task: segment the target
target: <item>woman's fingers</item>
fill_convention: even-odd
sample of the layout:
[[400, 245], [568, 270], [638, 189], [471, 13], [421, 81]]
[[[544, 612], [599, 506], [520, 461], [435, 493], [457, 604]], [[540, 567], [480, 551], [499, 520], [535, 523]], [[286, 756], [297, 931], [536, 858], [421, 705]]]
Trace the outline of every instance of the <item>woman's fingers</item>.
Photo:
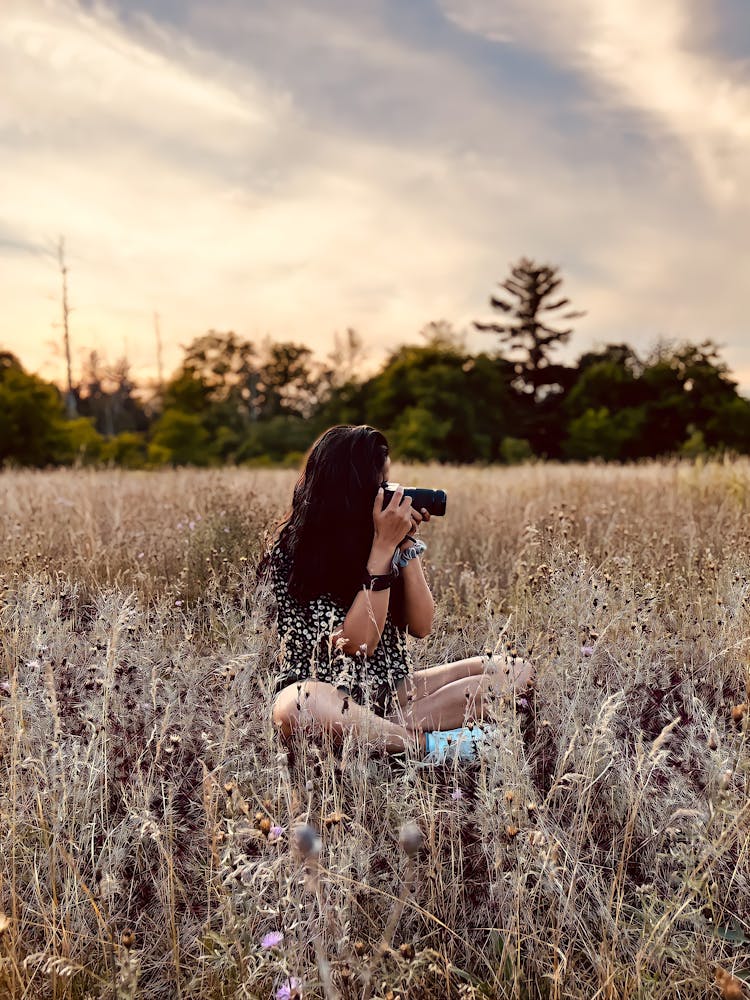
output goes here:
[[376, 499], [373, 514], [376, 536], [384, 542], [392, 543], [394, 547], [398, 545], [412, 525], [411, 497], [404, 497], [404, 490], [403, 486], [398, 486], [388, 506], [384, 510], [382, 506], [383, 500]]

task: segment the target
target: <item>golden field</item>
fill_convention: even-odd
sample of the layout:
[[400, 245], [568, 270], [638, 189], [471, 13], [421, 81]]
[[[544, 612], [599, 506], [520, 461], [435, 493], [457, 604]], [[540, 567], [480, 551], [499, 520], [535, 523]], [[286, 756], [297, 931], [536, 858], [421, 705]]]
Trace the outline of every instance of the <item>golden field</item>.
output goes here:
[[[272, 996], [405, 998], [696, 998], [750, 995], [750, 787], [750, 462], [627, 466], [530, 466], [503, 469], [393, 468], [392, 478], [449, 491], [448, 516], [425, 527], [426, 569], [439, 607], [432, 636], [412, 643], [417, 668], [504, 646], [536, 663], [537, 689], [529, 702], [500, 702], [478, 763], [426, 769], [369, 755], [349, 741], [335, 753], [317, 741], [299, 741], [290, 755], [278, 745], [269, 717], [275, 637], [266, 589], [256, 586], [255, 569], [266, 535], [288, 504], [295, 472], [266, 470], [128, 472], [5, 472], [0, 479], [0, 992], [2, 998], [267, 998]], [[291, 843], [295, 824], [308, 822], [322, 837], [319, 864], [303, 859]], [[421, 845], [411, 857], [399, 847], [399, 831], [410, 822], [419, 826]]]

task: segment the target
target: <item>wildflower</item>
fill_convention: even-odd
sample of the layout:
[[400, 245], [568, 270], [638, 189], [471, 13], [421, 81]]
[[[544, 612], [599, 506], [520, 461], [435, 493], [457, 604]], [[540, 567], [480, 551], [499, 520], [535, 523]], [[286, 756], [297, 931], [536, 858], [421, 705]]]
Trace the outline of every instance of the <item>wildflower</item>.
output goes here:
[[594, 651], [594, 647], [591, 645], [582, 645], [580, 651], [582, 656], [589, 656], [593, 655]]
[[139, 560], [144, 558], [145, 554], [144, 552], [140, 552], [136, 555]]
[[268, 834], [268, 838], [269, 842], [275, 841], [281, 838], [285, 832], [285, 827], [275, 824], [270, 827]]
[[451, 799], [454, 801], [459, 801], [464, 799], [464, 794], [461, 788], [455, 788], [451, 795]]
[[297, 1000], [302, 997], [301, 982], [294, 977], [289, 977], [279, 988], [275, 994], [276, 1000]]
[[176, 600], [175, 602], [175, 606], [177, 607], [181, 607], [183, 605], [183, 601], [181, 600]]
[[279, 946], [283, 940], [284, 936], [282, 932], [278, 931], [273, 931], [266, 934], [261, 941], [261, 947], [265, 949], [273, 948]]

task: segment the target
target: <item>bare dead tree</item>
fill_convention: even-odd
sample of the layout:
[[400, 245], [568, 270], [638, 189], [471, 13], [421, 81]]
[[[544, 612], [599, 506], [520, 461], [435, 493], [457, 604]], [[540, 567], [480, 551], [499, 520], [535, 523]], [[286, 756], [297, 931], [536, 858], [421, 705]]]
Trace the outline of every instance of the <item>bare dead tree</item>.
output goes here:
[[162, 343], [160, 331], [159, 314], [154, 310], [154, 325], [156, 344], [156, 348], [158, 380], [158, 388], [159, 398], [163, 403], [164, 393], [163, 362], [162, 349]]
[[66, 415], [70, 418], [75, 418], [77, 414], [76, 400], [72, 384], [72, 373], [69, 328], [69, 315], [71, 310], [68, 303], [67, 276], [68, 270], [65, 259], [64, 237], [60, 236], [58, 246], [58, 258], [62, 279], [62, 303], [64, 346], [67, 370], [67, 388], [65, 400]]

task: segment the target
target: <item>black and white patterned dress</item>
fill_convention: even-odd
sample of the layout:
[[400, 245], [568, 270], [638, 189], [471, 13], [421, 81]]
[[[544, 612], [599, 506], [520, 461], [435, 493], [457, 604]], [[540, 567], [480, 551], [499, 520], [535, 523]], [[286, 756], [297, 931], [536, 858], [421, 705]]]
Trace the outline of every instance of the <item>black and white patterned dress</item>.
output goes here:
[[289, 594], [288, 582], [292, 566], [291, 557], [276, 544], [270, 554], [271, 577], [277, 612], [279, 644], [278, 669], [276, 692], [295, 682], [311, 678], [330, 683], [347, 692], [359, 704], [368, 705], [379, 715], [386, 715], [393, 706], [396, 686], [413, 668], [407, 646], [406, 632], [396, 627], [388, 611], [382, 636], [372, 655], [348, 655], [336, 648], [331, 634], [342, 625], [349, 609], [328, 594], [323, 594], [302, 605]]

